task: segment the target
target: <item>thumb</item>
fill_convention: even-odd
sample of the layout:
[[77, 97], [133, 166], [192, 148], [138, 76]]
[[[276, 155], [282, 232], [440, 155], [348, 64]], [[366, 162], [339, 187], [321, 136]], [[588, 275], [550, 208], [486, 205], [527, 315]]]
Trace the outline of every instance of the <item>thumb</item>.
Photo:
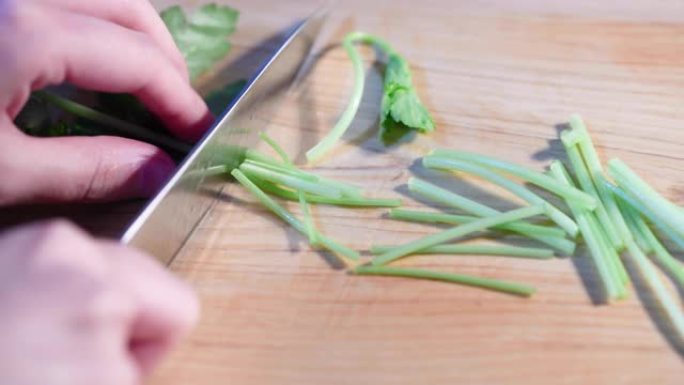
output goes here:
[[10, 129], [0, 133], [0, 145], [3, 149], [0, 156], [0, 175], [3, 175], [3, 181], [0, 185], [0, 205], [28, 203], [65, 202], [81, 201], [90, 202], [146, 197], [155, 193], [167, 179], [176, 166], [167, 154], [152, 145], [128, 139], [108, 136], [88, 137], [35, 138], [24, 135], [17, 130]]

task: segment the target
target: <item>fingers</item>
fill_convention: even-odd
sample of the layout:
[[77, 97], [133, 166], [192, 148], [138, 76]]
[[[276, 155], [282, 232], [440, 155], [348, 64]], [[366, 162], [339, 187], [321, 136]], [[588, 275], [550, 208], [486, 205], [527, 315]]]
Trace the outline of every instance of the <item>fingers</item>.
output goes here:
[[188, 73], [184, 58], [177, 47], [170, 33], [154, 8], [148, 0], [103, 0], [93, 1], [71, 0], [39, 0], [44, 4], [61, 9], [109, 21], [127, 28], [147, 34], [165, 53], [184, 77], [188, 78]]
[[167, 56], [147, 35], [99, 19], [66, 12], [56, 12], [52, 23], [63, 26], [60, 31], [49, 36], [49, 50], [44, 50], [44, 45], [36, 46], [32, 51], [25, 54], [39, 58], [37, 65], [40, 81], [33, 85], [33, 89], [40, 88], [47, 84], [57, 84], [67, 81], [83, 88], [109, 92], [134, 94], [165, 122], [166, 126], [180, 138], [188, 140], [197, 140], [213, 119], [206, 105], [199, 95], [193, 90], [186, 78], [177, 71]]
[[175, 344], [179, 339], [185, 336], [197, 321], [199, 310], [198, 302], [191, 288], [173, 276], [154, 260], [137, 251], [112, 243], [102, 243], [102, 250], [113, 261], [115, 278], [121, 281], [121, 285], [131, 295], [136, 305], [137, 311], [130, 329], [129, 350], [137, 362], [142, 373], [149, 374], [159, 361]]
[[7, 182], [0, 184], [0, 205], [18, 204], [31, 202], [108, 201], [120, 199], [148, 197], [156, 192], [168, 178], [175, 168], [173, 161], [161, 150], [151, 145], [123, 138], [102, 136], [96, 137], [35, 138], [26, 136], [14, 130], [0, 130], [0, 140], [3, 144], [3, 153], [0, 159], [0, 173]]

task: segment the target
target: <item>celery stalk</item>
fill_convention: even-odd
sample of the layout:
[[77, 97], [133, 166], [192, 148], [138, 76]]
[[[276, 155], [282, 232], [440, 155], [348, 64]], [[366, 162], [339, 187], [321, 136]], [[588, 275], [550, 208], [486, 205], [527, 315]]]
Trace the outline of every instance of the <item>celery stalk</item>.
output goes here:
[[390, 276], [411, 278], [433, 280], [448, 282], [478, 287], [482, 288], [526, 297], [532, 295], [536, 290], [532, 287], [516, 283], [509, 282], [466, 275], [410, 268], [400, 268], [381, 266], [358, 266], [352, 272], [357, 275], [369, 275]]
[[[244, 174], [238, 169], [233, 169], [231, 175], [268, 209], [282, 219], [299, 232], [306, 235], [306, 226], [298, 219], [268, 196], [258, 187]], [[357, 260], [361, 257], [357, 252], [317, 232], [316, 236], [321, 246], [339, 255], [351, 260]]]
[[561, 184], [556, 180], [540, 172], [537, 172], [524, 167], [490, 157], [468, 152], [460, 151], [437, 149], [432, 152], [429, 156], [450, 158], [471, 161], [490, 168], [515, 176], [564, 198], [576, 201], [578, 205], [585, 209], [594, 210], [597, 204], [596, 199], [584, 192], [576, 188], [566, 186]]
[[[415, 178], [411, 178], [408, 183], [409, 190], [434, 202], [446, 205], [453, 208], [457, 208], [479, 217], [486, 217], [501, 214], [501, 212], [490, 207], [461, 196], [450, 191], [441, 188], [428, 182]], [[575, 243], [567, 239], [555, 237], [548, 237], [517, 227], [513, 231], [546, 244], [566, 255], [571, 255], [574, 251], [575, 247]]]
[[[468, 223], [480, 218], [474, 216], [460, 215], [440, 213], [416, 211], [403, 209], [391, 209], [388, 216], [393, 219], [415, 222], [431, 223], [452, 224], [456, 225]], [[565, 237], [565, 231], [559, 228], [539, 225], [523, 222], [513, 222], [515, 223], [506, 224], [493, 228], [497, 230], [503, 230], [511, 232], [516, 232], [516, 230], [534, 233], [541, 236], [561, 238]]]
[[[480, 245], [458, 244], [445, 244], [435, 246], [417, 251], [415, 254], [437, 254], [460, 255], [475, 255], [500, 256], [524, 258], [535, 259], [553, 259], [553, 250], [549, 249], [511, 246], [505, 245]], [[371, 248], [371, 253], [375, 255], [380, 255], [392, 250], [397, 246], [378, 245]]]
[[508, 212], [480, 219], [476, 221], [430, 235], [397, 247], [390, 251], [379, 256], [372, 261], [373, 266], [384, 265], [395, 260], [419, 250], [427, 248], [453, 240], [475, 232], [484, 230], [494, 226], [548, 213], [548, 208], [544, 205], [538, 205], [512, 210]]
[[529, 203], [533, 205], [544, 204], [548, 204], [550, 209], [550, 219], [566, 232], [570, 237], [574, 238], [578, 232], [578, 228], [575, 222], [564, 213], [541, 197], [525, 187], [510, 180], [479, 165], [462, 161], [455, 159], [428, 157], [423, 159], [423, 164], [426, 168], [449, 170], [457, 170], [476, 175], [484, 179], [505, 189]]

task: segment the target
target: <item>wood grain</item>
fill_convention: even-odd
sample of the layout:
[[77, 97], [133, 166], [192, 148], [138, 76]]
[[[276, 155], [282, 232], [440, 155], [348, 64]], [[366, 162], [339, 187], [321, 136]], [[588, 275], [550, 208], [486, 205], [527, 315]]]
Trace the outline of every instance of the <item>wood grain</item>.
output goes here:
[[[475, 384], [682, 384], [682, 347], [670, 338], [649, 295], [631, 293], [629, 300], [610, 306], [596, 306], [591, 299], [597, 295], [596, 276], [583, 250], [573, 260], [531, 261], [484, 257], [423, 257], [407, 259], [400, 264], [441, 269], [534, 284], [540, 292], [529, 300], [460, 286], [400, 279], [351, 276], [333, 266], [322, 255], [308, 248], [303, 238], [264, 211], [239, 189], [231, 189], [205, 220], [170, 268], [193, 284], [202, 298], [203, 314], [199, 327], [157, 374], [152, 384]], [[554, 157], [561, 156], [556, 127], [575, 112], [584, 115], [605, 159], [619, 156], [668, 196], [684, 204], [684, 108], [684, 4], [679, 1], [574, 1], [423, 1], [340, 1], [323, 46], [334, 46], [323, 53], [301, 87], [286, 101], [268, 131], [294, 154], [300, 154], [328, 131], [343, 108], [351, 85], [351, 68], [342, 50], [334, 47], [345, 27], [359, 29], [385, 36], [412, 63], [421, 95], [437, 119], [438, 131], [401, 146], [384, 149], [375, 138], [380, 92], [379, 73], [371, 65], [374, 53], [365, 49], [370, 78], [358, 120], [333, 155], [315, 168], [321, 174], [363, 185], [373, 196], [401, 196], [410, 208], [423, 205], [405, 196], [404, 183], [413, 173], [436, 179], [414, 165], [415, 160], [437, 146], [482, 152], [541, 169]], [[394, 222], [383, 218], [383, 210], [350, 210], [320, 206], [315, 209], [317, 224], [324, 232], [361, 251], [373, 244], [395, 244], [435, 230], [431, 227]], [[258, 63], [255, 53], [267, 53], [272, 46], [258, 44], [316, 8], [317, 1], [280, 2], [247, 0], [230, 2], [243, 12], [231, 61], [240, 61], [246, 74]], [[475, 179], [441, 182], [499, 208], [513, 207], [516, 201]], [[241, 74], [225, 70], [212, 78], [227, 81]]]

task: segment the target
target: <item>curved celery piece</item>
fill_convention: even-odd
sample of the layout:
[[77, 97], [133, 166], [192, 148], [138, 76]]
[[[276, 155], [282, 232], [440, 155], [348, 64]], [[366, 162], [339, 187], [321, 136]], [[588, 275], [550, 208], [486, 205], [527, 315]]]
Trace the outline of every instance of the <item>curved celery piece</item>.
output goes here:
[[306, 157], [309, 162], [313, 162], [319, 159], [332, 148], [335, 144], [344, 134], [353, 120], [361, 103], [365, 81], [365, 77], [362, 58], [354, 46], [354, 42], [357, 37], [354, 35], [347, 35], [342, 44], [352, 62], [354, 74], [354, 83], [352, 92], [349, 103], [339, 119], [331, 131], [315, 146], [306, 152]]
[[[590, 217], [592, 213], [582, 209], [572, 201], [567, 202], [577, 221], [584, 239], [589, 249], [600, 278], [607, 301], [619, 298], [623, 295], [619, 278], [614, 265], [611, 261], [614, 258], [609, 254], [611, 250], [607, 241], [601, 241], [601, 232], [596, 230], [596, 226], [592, 225]], [[550, 172], [560, 182], [570, 186], [572, 181], [564, 167], [559, 161], [554, 161], [550, 166]]]
[[[460, 215], [430, 212], [426, 212], [402, 209], [391, 209], [388, 216], [392, 219], [416, 222], [431, 223], [452, 224], [457, 225], [471, 222], [480, 218], [474, 216]], [[566, 233], [561, 228], [545, 226], [522, 222], [517, 222], [506, 224], [493, 228], [497, 230], [503, 230], [511, 232], [524, 231], [536, 234], [540, 236], [564, 238]]]
[[507, 190], [520, 198], [533, 205], [542, 204], [548, 204], [550, 209], [549, 218], [573, 238], [577, 236], [578, 230], [576, 223], [568, 216], [557, 208], [541, 197], [525, 187], [483, 167], [476, 164], [454, 159], [428, 157], [423, 159], [423, 165], [427, 168], [453, 170], [457, 170], [476, 175]]
[[[453, 208], [457, 208], [479, 217], [486, 217], [501, 214], [501, 212], [490, 207], [464, 197], [417, 178], [410, 178], [408, 184], [409, 190], [430, 200]], [[564, 238], [550, 237], [538, 234], [526, 228], [520, 228], [517, 223], [511, 223], [510, 225], [515, 227], [512, 231], [536, 240], [545, 244], [559, 251], [564, 255], [573, 255], [575, 248], [575, 243]]]
[[[541, 248], [521, 247], [505, 245], [480, 245], [458, 244], [446, 244], [444, 245], [439, 245], [417, 251], [415, 254], [437, 254], [460, 255], [473, 255], [500, 256], [535, 259], [550, 259], [554, 258], [553, 250]], [[378, 245], [371, 247], [371, 253], [375, 255], [379, 255], [390, 251], [397, 246]]]
[[401, 268], [381, 266], [358, 266], [352, 272], [357, 275], [367, 275], [390, 276], [420, 279], [434, 280], [454, 283], [482, 288], [526, 297], [530, 296], [537, 290], [533, 287], [517, 283], [466, 275], [411, 268]]
[[[294, 228], [299, 232], [306, 235], [307, 229], [304, 223], [298, 219], [288, 211], [277, 203], [267, 195], [244, 174], [238, 169], [233, 169], [231, 175], [267, 208]], [[341, 256], [351, 260], [358, 260], [360, 257], [359, 253], [317, 232], [316, 237], [321, 246]]]
[[561, 184], [556, 180], [540, 172], [534, 171], [527, 168], [494, 158], [468, 152], [451, 150], [437, 149], [432, 152], [429, 156], [450, 158], [472, 161], [481, 165], [513, 175], [564, 198], [576, 201], [578, 205], [585, 209], [594, 210], [597, 203], [593, 197], [578, 189]]
[[494, 226], [548, 213], [548, 207], [545, 205], [536, 205], [517, 209], [507, 212], [479, 219], [473, 222], [426, 236], [417, 240], [399, 246], [383, 254], [372, 260], [372, 265], [377, 266], [384, 265], [405, 256], [420, 250], [444, 243], [457, 238], [490, 228]]

